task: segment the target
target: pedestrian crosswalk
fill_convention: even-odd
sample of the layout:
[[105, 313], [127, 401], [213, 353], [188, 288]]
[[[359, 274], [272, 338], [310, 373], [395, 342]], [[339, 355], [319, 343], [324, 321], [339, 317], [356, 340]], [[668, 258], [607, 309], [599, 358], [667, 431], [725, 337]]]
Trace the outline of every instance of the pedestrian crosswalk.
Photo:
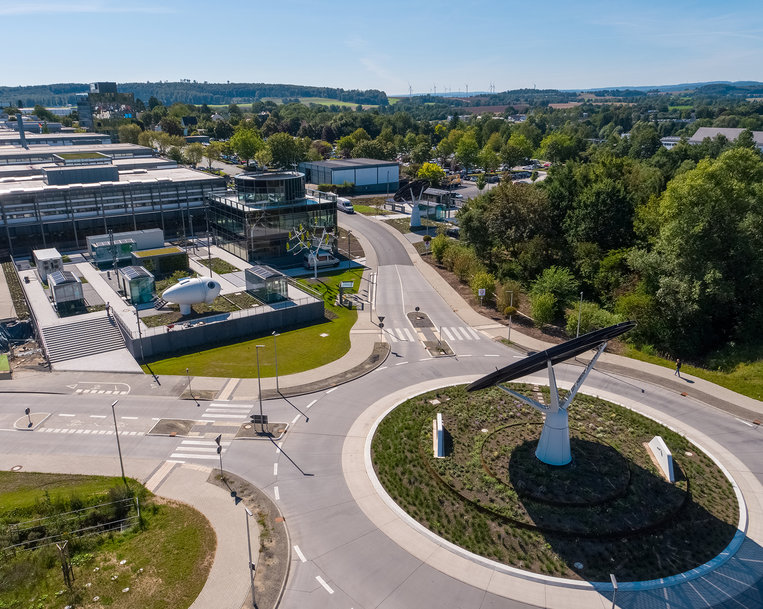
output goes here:
[[[463, 326], [453, 327], [444, 326], [440, 328], [432, 328], [436, 337], [450, 341], [472, 341], [481, 339], [481, 334], [472, 328]], [[391, 342], [414, 342], [417, 340], [415, 334], [408, 328], [384, 328], [384, 336]]]
[[218, 420], [230, 422], [240, 421], [242, 422], [248, 419], [249, 413], [254, 406], [251, 404], [235, 404], [224, 402], [211, 403], [201, 416], [203, 420], [213, 422]]
[[[219, 460], [219, 456], [217, 452], [217, 445], [214, 440], [194, 439], [186, 439], [181, 441], [175, 451], [170, 455], [170, 459], [175, 460], [195, 459], [200, 460]], [[224, 453], [231, 443], [230, 441], [221, 441], [222, 451]]]
[[[50, 428], [44, 427], [39, 429], [39, 432], [44, 433], [76, 434], [105, 435], [115, 435], [115, 431], [106, 429], [94, 429], [72, 428]], [[132, 436], [143, 435], [144, 432], [140, 431], [127, 431], [119, 430], [119, 436]]]

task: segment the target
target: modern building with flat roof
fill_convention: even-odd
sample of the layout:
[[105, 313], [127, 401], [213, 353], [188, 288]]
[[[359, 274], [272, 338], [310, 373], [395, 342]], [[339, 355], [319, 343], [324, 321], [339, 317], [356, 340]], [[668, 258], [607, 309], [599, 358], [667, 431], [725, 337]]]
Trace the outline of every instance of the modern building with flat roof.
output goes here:
[[[59, 154], [59, 158], [53, 165], [45, 165], [35, 174], [0, 179], [0, 250], [7, 249], [13, 254], [24, 253], [40, 247], [83, 248], [89, 235], [160, 227], [168, 236], [192, 235], [207, 230], [205, 207], [209, 194], [225, 191], [225, 179], [189, 169], [175, 167], [120, 170], [120, 166], [102, 155], [71, 156]], [[56, 147], [55, 153], [62, 153], [61, 149]]]
[[[29, 133], [25, 135], [26, 144], [31, 145], [66, 146], [98, 144], [111, 144], [111, 138], [108, 134], [92, 133], [60, 132], [47, 134]], [[18, 130], [0, 129], [0, 146], [22, 146], [21, 135]]]
[[[720, 135], [722, 135], [730, 141], [734, 142], [745, 129], [738, 128], [700, 127], [688, 141], [691, 144], [700, 144], [707, 138], [713, 139]], [[753, 141], [759, 150], [763, 150], [763, 131], [752, 131]]]
[[342, 185], [346, 183], [354, 184], [354, 192], [358, 194], [375, 193], [395, 193], [399, 187], [399, 164], [394, 161], [387, 161], [362, 158], [340, 159], [300, 163], [299, 170], [305, 173], [307, 182], [314, 184], [321, 184]]
[[99, 153], [109, 157], [113, 160], [131, 158], [152, 158], [155, 154], [152, 148], [129, 143], [109, 144], [95, 143], [97, 144], [85, 144], [68, 146], [64, 148], [48, 145], [33, 145], [26, 148], [19, 146], [0, 146], [0, 167], [9, 165], [48, 163], [55, 162], [55, 155], [68, 154], [82, 154]]
[[243, 259], [253, 263], [288, 264], [300, 263], [301, 259], [289, 252], [287, 246], [291, 235], [301, 227], [308, 229], [316, 226], [335, 232], [337, 225], [336, 195], [306, 190], [304, 173], [296, 172], [276, 172], [272, 173], [244, 173], [234, 177], [236, 189], [225, 193], [214, 193], [209, 196], [209, 220], [217, 245]]

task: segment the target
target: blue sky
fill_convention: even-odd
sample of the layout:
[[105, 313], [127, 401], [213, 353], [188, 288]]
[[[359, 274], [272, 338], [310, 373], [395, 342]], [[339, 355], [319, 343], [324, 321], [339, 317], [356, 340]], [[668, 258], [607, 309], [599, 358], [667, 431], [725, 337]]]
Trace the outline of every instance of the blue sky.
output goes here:
[[737, 0], [732, 3], [679, 0], [544, 2], [487, 1], [439, 2], [400, 1], [372, 2], [338, 0], [223, 1], [78, 0], [40, 1], [0, 0], [3, 57], [0, 84], [9, 86], [60, 82], [179, 80], [286, 83], [349, 88], [379, 88], [391, 94], [408, 93], [409, 83], [415, 93], [449, 90], [487, 90], [492, 81], [497, 91], [521, 87], [566, 88], [667, 84], [716, 80], [763, 80], [763, 6], [759, 0]]

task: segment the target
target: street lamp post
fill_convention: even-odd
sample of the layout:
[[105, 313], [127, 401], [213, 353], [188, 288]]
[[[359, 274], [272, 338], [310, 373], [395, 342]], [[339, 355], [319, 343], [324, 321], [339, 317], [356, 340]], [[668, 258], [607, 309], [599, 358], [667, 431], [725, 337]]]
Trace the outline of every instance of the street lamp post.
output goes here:
[[116, 418], [115, 413], [115, 407], [119, 400], [115, 400], [111, 405], [115, 431], [117, 445], [120, 464], [122, 478], [125, 485], [127, 485], [126, 480], [124, 469], [118, 430]]
[[222, 457], [221, 434], [217, 434], [219, 435], [215, 439], [217, 446], [217, 454], [219, 455], [220, 465], [221, 479], [225, 480], [224, 479]]
[[249, 519], [253, 514], [248, 508], [244, 507], [245, 513], [246, 526], [248, 550], [248, 568], [250, 575], [250, 582], [252, 598], [252, 606], [256, 608], [255, 598], [254, 575], [255, 574], [256, 566], [252, 561], [252, 556], [250, 532]]
[[264, 436], [264, 422], [263, 413], [262, 398], [261, 381], [259, 359], [259, 350], [265, 346], [263, 345], [255, 345], [256, 355], [257, 368], [258, 390], [260, 417], [261, 432]]
[[352, 261], [351, 254], [351, 231], [347, 229], [347, 241], [348, 263], [348, 270], [350, 269]]
[[[141, 362], [145, 362], [144, 352], [142, 340], [141, 326], [141, 322], [137, 305], [135, 308], [136, 319], [139, 338], [139, 343], [141, 355]], [[115, 316], [116, 318], [116, 311]]]
[[275, 365], [276, 387], [278, 393], [280, 393], [279, 382], [278, 372], [277, 355], [277, 337], [281, 335], [274, 330], [272, 333], [274, 340], [274, 349]]

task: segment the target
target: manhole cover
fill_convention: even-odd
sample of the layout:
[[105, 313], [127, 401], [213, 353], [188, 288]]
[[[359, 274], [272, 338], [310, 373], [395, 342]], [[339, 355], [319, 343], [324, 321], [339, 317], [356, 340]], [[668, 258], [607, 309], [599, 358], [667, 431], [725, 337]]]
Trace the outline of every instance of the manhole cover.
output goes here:
[[23, 466], [21, 465], [14, 465], [11, 469], [11, 471], [15, 471], [13, 472], [19, 471], [21, 470]]

